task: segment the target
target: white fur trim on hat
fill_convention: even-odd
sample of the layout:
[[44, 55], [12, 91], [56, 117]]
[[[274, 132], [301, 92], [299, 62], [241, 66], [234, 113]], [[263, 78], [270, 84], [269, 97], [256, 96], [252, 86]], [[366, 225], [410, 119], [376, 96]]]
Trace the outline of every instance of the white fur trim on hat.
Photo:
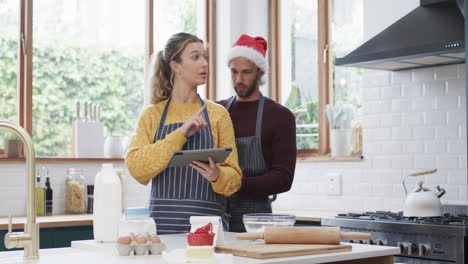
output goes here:
[[234, 59], [240, 57], [246, 58], [247, 59], [254, 63], [264, 74], [261, 79], [261, 84], [264, 84], [266, 81], [268, 69], [268, 65], [266, 60], [264, 56], [260, 53], [254, 49], [244, 46], [235, 46], [231, 48], [227, 57], [227, 61], [228, 67], [232, 59]]

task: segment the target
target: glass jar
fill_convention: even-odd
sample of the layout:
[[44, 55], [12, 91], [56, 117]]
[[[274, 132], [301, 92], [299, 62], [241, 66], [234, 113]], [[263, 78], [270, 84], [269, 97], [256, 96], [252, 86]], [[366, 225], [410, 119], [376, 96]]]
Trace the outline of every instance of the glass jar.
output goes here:
[[132, 232], [135, 236], [138, 234], [145, 236], [146, 235], [156, 234], [156, 224], [154, 220], [149, 216], [149, 209], [146, 207], [134, 207], [125, 209], [125, 214], [121, 219], [119, 223], [118, 233], [120, 237], [125, 236], [129, 236]]
[[80, 168], [68, 168], [67, 171], [66, 185], [65, 206], [65, 213], [74, 214], [81, 214], [86, 212], [85, 201], [85, 188], [84, 177]]

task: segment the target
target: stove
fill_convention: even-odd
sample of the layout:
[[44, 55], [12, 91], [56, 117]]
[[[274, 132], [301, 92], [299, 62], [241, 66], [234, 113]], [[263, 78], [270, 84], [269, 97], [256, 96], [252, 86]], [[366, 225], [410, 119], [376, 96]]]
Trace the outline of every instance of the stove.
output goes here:
[[468, 264], [468, 254], [466, 257], [464, 252], [468, 252], [468, 241], [467, 237], [468, 225], [468, 216], [465, 214], [445, 214], [441, 217], [404, 217], [402, 212], [397, 212], [377, 211], [358, 214], [354, 213], [344, 214], [340, 214], [335, 217], [324, 217], [321, 221], [322, 226], [340, 226], [342, 231], [366, 232], [371, 233], [372, 240], [351, 240], [346, 242], [366, 244], [392, 246], [399, 247], [401, 251], [400, 255], [394, 257], [394, 263], [427, 264], [443, 264], [447, 263]]

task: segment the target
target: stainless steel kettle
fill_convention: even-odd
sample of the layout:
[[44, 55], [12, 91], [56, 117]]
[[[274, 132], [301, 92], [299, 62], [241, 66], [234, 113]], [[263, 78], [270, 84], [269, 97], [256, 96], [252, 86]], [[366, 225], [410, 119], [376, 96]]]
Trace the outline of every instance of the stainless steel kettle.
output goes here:
[[413, 173], [404, 177], [403, 181], [403, 186], [407, 195], [405, 200], [404, 207], [403, 215], [407, 217], [431, 217], [442, 216], [442, 206], [439, 198], [445, 194], [445, 190], [437, 186], [437, 192], [432, 192], [430, 189], [423, 187], [423, 180], [418, 181], [418, 185], [412, 192], [408, 194], [405, 184], [405, 179], [409, 176], [419, 176], [433, 173], [437, 171], [437, 168], [432, 170], [426, 171]]

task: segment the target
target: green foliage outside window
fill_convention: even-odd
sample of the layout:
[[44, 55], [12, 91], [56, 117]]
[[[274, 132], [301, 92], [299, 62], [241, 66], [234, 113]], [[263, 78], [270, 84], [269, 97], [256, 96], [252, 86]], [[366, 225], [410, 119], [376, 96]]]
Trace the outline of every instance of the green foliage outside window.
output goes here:
[[[101, 120], [105, 126], [105, 135], [125, 136], [130, 134], [134, 128], [143, 104], [143, 57], [125, 55], [118, 51], [111, 49], [101, 50], [93, 48], [76, 47], [63, 45], [40, 45], [34, 48], [33, 97], [33, 137], [37, 156], [71, 156], [71, 137], [72, 123], [75, 118], [75, 101], [89, 101], [101, 105]], [[0, 38], [0, 51], [9, 51], [14, 54], [0, 52], [0, 58], [2, 62], [0, 68], [0, 90], [11, 91], [2, 87], [16, 87], [16, 81], [17, 61], [15, 57], [17, 43], [15, 39]], [[8, 94], [0, 96], [0, 104], [7, 117], [15, 114], [16, 97]]]
[[293, 84], [292, 88], [285, 105], [287, 107], [292, 111], [296, 118], [296, 139], [297, 149], [314, 149], [318, 148], [318, 102], [314, 102], [302, 97], [299, 87], [297, 85]]

